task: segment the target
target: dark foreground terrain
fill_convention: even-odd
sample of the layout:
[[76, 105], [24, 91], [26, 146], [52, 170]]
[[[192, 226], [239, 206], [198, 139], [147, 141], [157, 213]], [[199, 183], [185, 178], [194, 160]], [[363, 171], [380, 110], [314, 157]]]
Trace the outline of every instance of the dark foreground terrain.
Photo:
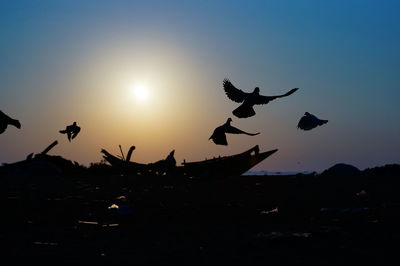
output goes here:
[[398, 164], [353, 173], [347, 169], [332, 169], [320, 175], [270, 176], [252, 176], [197, 178], [167, 176], [155, 177], [136, 177], [111, 174], [101, 171], [95, 174], [65, 174], [36, 176], [22, 175], [4, 175], [0, 177], [1, 205], [0, 239], [1, 245], [1, 265], [400, 265], [400, 256], [398, 249], [400, 238], [400, 173]]

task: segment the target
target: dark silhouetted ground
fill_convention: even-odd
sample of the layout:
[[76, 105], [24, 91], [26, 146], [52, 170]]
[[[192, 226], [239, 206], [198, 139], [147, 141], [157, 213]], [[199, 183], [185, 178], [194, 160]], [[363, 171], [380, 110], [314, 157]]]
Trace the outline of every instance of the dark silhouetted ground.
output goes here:
[[400, 182], [399, 165], [368, 169], [352, 176], [341, 171], [337, 177], [334, 171], [319, 175], [217, 177], [204, 179], [168, 176], [154, 177], [133, 177], [117, 175], [106, 166], [99, 166], [81, 174], [30, 176], [7, 175], [0, 178], [2, 216], [0, 233], [2, 265], [400, 265], [398, 246], [400, 239]]

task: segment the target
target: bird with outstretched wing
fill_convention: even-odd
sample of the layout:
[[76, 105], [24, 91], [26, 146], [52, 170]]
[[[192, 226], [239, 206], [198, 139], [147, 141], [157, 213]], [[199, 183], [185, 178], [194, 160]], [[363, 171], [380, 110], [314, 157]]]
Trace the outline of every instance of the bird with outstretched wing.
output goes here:
[[244, 134], [248, 135], [253, 136], [260, 134], [261, 133], [249, 133], [241, 130], [235, 127], [231, 126], [231, 124], [230, 124], [232, 120], [231, 118], [228, 118], [226, 122], [222, 125], [216, 128], [213, 133], [210, 137], [209, 139], [212, 139], [215, 144], [222, 145], [228, 145], [227, 139], [226, 137], [226, 133], [233, 134]]
[[321, 126], [327, 123], [329, 121], [327, 120], [323, 120], [318, 118], [314, 115], [311, 114], [307, 112], [305, 112], [305, 113], [301, 118], [298, 123], [297, 128], [300, 129], [307, 131], [316, 128], [317, 126]]
[[231, 113], [240, 118], [245, 118], [253, 116], [256, 114], [253, 108], [253, 105], [266, 104], [275, 99], [280, 98], [286, 97], [292, 94], [298, 90], [298, 88], [292, 89], [286, 93], [281, 95], [269, 96], [264, 96], [259, 94], [260, 90], [259, 87], [256, 87], [253, 92], [249, 93], [241, 90], [235, 87], [228, 79], [224, 79], [223, 83], [223, 87], [226, 94], [231, 100], [242, 104]]
[[80, 131], [81, 129], [77, 124], [76, 122], [72, 122], [74, 123], [71, 125], [66, 126], [66, 129], [58, 131], [62, 134], [67, 134], [67, 137], [69, 141], [70, 141], [76, 137]]

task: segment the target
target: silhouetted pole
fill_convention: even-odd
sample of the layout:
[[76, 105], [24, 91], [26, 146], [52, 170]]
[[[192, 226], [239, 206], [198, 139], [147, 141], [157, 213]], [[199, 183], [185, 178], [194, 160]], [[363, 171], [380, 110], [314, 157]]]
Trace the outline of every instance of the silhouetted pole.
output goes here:
[[135, 146], [131, 146], [127, 154], [126, 161], [129, 162], [130, 161], [133, 150], [135, 150]]
[[121, 145], [119, 145], [120, 151], [122, 155], [122, 159], [125, 160], [125, 157], [123, 152], [122, 149]]
[[58, 141], [57, 140], [55, 141], [49, 145], [46, 149], [41, 152], [40, 154], [47, 154], [47, 152], [49, 152], [52, 148], [58, 144]]

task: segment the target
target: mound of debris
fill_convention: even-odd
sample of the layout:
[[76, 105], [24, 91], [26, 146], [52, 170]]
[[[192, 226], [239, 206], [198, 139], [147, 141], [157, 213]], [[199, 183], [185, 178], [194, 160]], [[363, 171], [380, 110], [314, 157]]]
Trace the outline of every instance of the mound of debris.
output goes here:
[[29, 154], [25, 160], [9, 164], [4, 164], [0, 168], [0, 174], [3, 176], [58, 176], [78, 173], [84, 170], [85, 168], [77, 163], [66, 159], [60, 156], [47, 155], [48, 151], [59, 143], [55, 141], [42, 152], [37, 154]]

